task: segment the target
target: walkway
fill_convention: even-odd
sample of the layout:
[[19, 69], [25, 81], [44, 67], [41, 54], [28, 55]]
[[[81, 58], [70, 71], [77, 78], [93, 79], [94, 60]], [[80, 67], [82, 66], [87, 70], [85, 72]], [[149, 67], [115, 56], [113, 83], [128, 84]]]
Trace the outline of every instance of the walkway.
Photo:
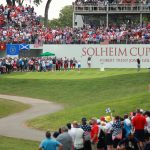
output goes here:
[[5, 95], [1, 95], [0, 93], [0, 98], [5, 99], [11, 100], [19, 102], [26, 104], [28, 104], [32, 106], [31, 108], [22, 112], [17, 113], [4, 118], [0, 119], [0, 135], [6, 136], [8, 137], [12, 137], [26, 139], [30, 140], [39, 141], [45, 137], [45, 132], [30, 128], [25, 125], [25, 123], [26, 121], [34, 118], [37, 117], [51, 113], [54, 113], [64, 108], [60, 105], [52, 102], [45, 101], [45, 100], [29, 98], [25, 97], [13, 96]]

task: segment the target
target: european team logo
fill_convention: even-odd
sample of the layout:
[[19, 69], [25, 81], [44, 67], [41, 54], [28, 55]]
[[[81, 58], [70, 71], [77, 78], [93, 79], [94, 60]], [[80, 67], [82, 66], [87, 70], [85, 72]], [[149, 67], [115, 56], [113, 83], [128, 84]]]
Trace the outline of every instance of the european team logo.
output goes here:
[[6, 49], [7, 55], [19, 55], [19, 53], [20, 45], [18, 44], [7, 44], [6, 47], [7, 51]]

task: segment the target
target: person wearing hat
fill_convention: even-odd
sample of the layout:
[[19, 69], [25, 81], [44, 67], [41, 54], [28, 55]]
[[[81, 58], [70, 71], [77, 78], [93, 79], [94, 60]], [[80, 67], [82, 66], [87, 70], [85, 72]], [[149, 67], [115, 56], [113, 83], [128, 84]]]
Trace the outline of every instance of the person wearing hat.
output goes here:
[[113, 146], [112, 135], [112, 126], [113, 122], [111, 121], [111, 117], [110, 116], [106, 116], [105, 119], [106, 123], [105, 128], [106, 140], [107, 150], [113, 150]]
[[39, 149], [37, 150], [62, 150], [62, 144], [61, 143], [57, 141], [52, 139], [51, 136], [51, 135], [50, 131], [47, 131], [46, 134], [46, 138], [43, 140], [42, 141], [40, 144]]
[[92, 150], [91, 146], [90, 135], [91, 128], [90, 125], [87, 124], [87, 120], [84, 116], [81, 121], [82, 121], [82, 125], [80, 126], [84, 131], [84, 150]]
[[112, 116], [106, 116], [105, 119], [106, 122], [110, 122], [112, 120], [111, 117]]

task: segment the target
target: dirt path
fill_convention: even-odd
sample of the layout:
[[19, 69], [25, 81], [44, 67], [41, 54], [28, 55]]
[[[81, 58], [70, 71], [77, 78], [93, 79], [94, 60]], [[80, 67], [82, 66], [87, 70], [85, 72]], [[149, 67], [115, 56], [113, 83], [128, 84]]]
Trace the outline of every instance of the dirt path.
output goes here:
[[35, 140], [39, 141], [44, 138], [45, 134], [45, 132], [30, 128], [25, 126], [25, 122], [36, 117], [44, 115], [50, 113], [54, 113], [64, 108], [60, 105], [55, 103], [42, 100], [24, 97], [15, 96], [3, 95], [0, 94], [0, 98], [11, 100], [31, 105], [31, 108], [22, 112], [14, 114], [4, 118], [0, 119], [0, 135], [6, 136], [8, 137], [23, 138], [21, 139]]

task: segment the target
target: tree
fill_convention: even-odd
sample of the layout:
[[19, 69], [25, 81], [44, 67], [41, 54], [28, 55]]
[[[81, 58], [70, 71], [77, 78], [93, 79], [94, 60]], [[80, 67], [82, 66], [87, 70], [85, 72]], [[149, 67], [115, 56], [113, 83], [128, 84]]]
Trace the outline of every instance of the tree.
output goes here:
[[62, 27], [68, 26], [71, 27], [72, 26], [72, 22], [73, 8], [71, 5], [67, 5], [69, 6], [65, 6], [60, 12], [59, 17], [60, 22]]
[[52, 19], [54, 20], [50, 20], [48, 23], [48, 26], [52, 27], [50, 28], [60, 27], [61, 25], [60, 20], [58, 19]]
[[52, 27], [57, 27], [55, 26], [60, 27], [67, 27], [65, 26], [71, 27], [72, 25], [72, 20], [73, 8], [70, 4], [69, 6], [65, 6], [60, 12], [59, 17], [58, 19], [54, 19], [49, 21], [49, 26]]
[[52, 0], [47, 0], [47, 3], [46, 4], [44, 17], [45, 17], [44, 21], [44, 25], [47, 26], [48, 24], [48, 13], [50, 4]]

